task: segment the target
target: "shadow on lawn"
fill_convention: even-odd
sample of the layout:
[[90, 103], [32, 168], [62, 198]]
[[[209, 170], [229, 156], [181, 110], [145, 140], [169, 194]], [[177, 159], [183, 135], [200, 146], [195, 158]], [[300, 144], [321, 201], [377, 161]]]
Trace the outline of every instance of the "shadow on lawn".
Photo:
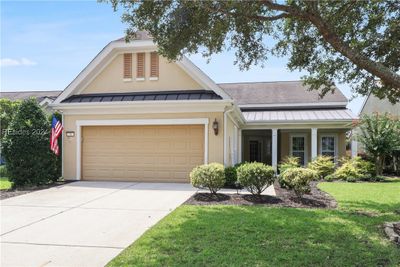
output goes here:
[[[384, 239], [382, 234], [377, 226], [384, 221], [396, 217], [387, 215], [372, 218], [354, 215], [347, 211], [339, 210], [321, 210], [281, 208], [230, 206], [197, 207], [189, 206], [183, 206], [170, 215], [135, 243], [133, 248], [125, 252], [112, 263], [116, 266], [120, 264], [137, 265], [160, 265], [175, 266], [179, 265], [210, 266], [228, 266], [232, 265], [241, 266], [274, 266], [394, 266], [400, 263], [400, 253], [396, 247]], [[124, 257], [130, 251], [134, 253]]]

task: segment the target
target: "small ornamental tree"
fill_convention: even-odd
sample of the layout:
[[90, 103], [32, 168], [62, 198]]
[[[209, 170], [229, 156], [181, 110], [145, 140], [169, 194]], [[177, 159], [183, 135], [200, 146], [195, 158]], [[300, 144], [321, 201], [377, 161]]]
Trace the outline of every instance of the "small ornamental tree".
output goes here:
[[367, 155], [373, 159], [376, 166], [376, 175], [382, 175], [385, 158], [392, 155], [396, 150], [400, 150], [400, 118], [391, 117], [388, 113], [381, 115], [376, 113], [372, 115], [364, 115], [360, 122], [360, 126], [361, 134], [359, 135], [359, 139], [364, 146]]
[[57, 165], [57, 161], [56, 157], [50, 150], [49, 145], [51, 125], [35, 99], [28, 99], [21, 103], [11, 121], [7, 132], [4, 138], [3, 149], [8, 171], [9, 177], [15, 187], [26, 185], [37, 185], [46, 184], [56, 180], [60, 177]]

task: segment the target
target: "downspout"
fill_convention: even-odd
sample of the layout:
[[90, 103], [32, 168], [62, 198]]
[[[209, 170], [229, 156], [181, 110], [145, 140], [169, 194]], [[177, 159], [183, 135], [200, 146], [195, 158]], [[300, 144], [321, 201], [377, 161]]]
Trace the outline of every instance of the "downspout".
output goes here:
[[224, 140], [223, 144], [224, 154], [223, 156], [224, 160], [224, 166], [226, 166], [228, 165], [227, 158], [228, 158], [227, 155], [227, 121], [228, 113], [231, 113], [234, 109], [234, 108], [232, 104], [229, 108], [224, 111], [224, 115], [223, 119], [224, 125]]

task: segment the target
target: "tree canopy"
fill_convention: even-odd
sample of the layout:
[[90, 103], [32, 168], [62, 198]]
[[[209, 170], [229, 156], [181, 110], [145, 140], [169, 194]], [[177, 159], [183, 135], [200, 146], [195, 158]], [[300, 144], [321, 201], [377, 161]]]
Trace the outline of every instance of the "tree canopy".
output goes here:
[[288, 69], [305, 71], [309, 74], [302, 77], [305, 83], [312, 89], [319, 89], [322, 95], [334, 90], [334, 81], [350, 84], [356, 94], [366, 95], [370, 92], [380, 98], [387, 98], [393, 103], [400, 101], [400, 1], [372, 1], [329, 1], [286, 0], [282, 1], [265, 0], [255, 1], [195, 1], [181, 0], [163, 1], [109, 0], [115, 9], [121, 6], [124, 10], [122, 20], [127, 23], [126, 40], [134, 39], [136, 31], [143, 30], [150, 32], [159, 47], [159, 52], [172, 61], [187, 53], [202, 53], [205, 58], [227, 49], [234, 49], [236, 54], [236, 62], [241, 69], [247, 69], [256, 64], [262, 64], [272, 55], [289, 57]]

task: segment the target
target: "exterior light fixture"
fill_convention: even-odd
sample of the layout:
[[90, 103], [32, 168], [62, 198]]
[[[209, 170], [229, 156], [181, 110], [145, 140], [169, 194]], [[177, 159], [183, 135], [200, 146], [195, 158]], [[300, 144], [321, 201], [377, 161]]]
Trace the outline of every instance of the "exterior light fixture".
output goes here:
[[213, 131], [214, 129], [214, 134], [217, 135], [218, 135], [218, 125], [219, 127], [217, 120], [215, 119], [212, 125]]
[[66, 134], [67, 137], [74, 137], [75, 136], [75, 132], [73, 131], [67, 131]]

